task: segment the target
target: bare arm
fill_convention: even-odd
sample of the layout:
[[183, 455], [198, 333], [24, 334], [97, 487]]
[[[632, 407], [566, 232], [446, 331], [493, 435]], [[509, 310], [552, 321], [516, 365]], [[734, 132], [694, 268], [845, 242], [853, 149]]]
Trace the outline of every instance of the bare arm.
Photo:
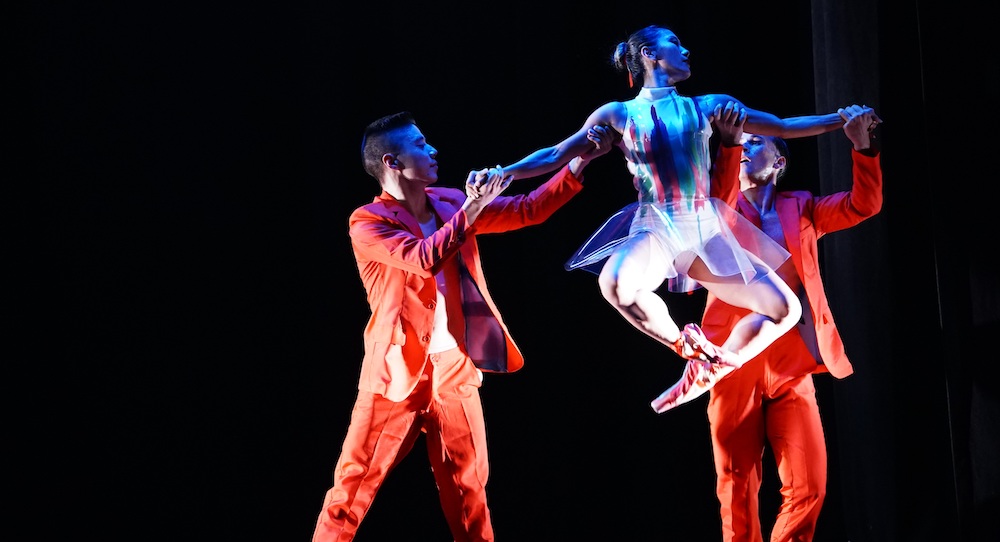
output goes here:
[[[733, 97], [722, 94], [710, 94], [699, 97], [701, 104], [706, 111], [713, 111], [717, 105], [732, 101], [747, 110], [747, 120], [745, 126], [747, 132], [790, 139], [814, 136], [830, 132], [841, 128], [844, 123], [843, 108], [833, 113], [814, 115], [809, 115], [781, 118], [771, 113], [754, 109], [747, 107]], [[870, 107], [862, 106], [866, 112], [875, 113]], [[876, 122], [882, 122], [876, 117]]]
[[748, 132], [764, 135], [775, 136], [789, 139], [813, 136], [830, 132], [842, 128], [844, 121], [838, 113], [780, 118], [770, 113], [748, 109], [747, 121], [745, 127]]
[[530, 178], [554, 171], [566, 164], [574, 157], [583, 155], [594, 148], [594, 142], [588, 139], [588, 131], [598, 125], [609, 126], [620, 134], [623, 124], [623, 104], [619, 102], [611, 102], [602, 106], [590, 114], [581, 128], [576, 132], [556, 145], [536, 150], [510, 165], [502, 167], [504, 174], [514, 179]]

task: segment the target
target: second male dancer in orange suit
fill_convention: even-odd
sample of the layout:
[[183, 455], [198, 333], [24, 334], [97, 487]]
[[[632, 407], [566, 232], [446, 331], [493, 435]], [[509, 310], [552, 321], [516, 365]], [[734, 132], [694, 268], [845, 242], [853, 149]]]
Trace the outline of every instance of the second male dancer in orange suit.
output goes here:
[[[708, 407], [724, 542], [762, 542], [758, 503], [765, 439], [772, 446], [781, 482], [782, 504], [771, 533], [771, 541], [812, 541], [826, 491], [827, 469], [826, 443], [811, 375], [827, 372], [839, 379], [854, 373], [829, 306], [819, 269], [817, 240], [826, 234], [851, 227], [880, 212], [883, 200], [880, 156], [871, 132], [881, 121], [873, 110], [852, 106], [839, 111], [846, 122], [842, 129], [853, 144], [853, 184], [851, 190], [818, 197], [806, 191], [778, 191], [777, 183], [787, 165], [787, 148], [782, 139], [743, 133], [738, 192], [732, 179], [717, 179], [725, 184], [720, 196], [789, 251], [791, 257], [777, 270], [780, 277], [800, 296], [804, 320], [739, 369], [690, 361], [684, 378], [662, 396], [678, 397], [668, 405], [653, 404], [661, 412], [704, 394], [705, 384], [717, 382], [711, 389]], [[702, 325], [705, 335], [716, 345], [742, 332], [734, 326], [746, 312], [708, 295]], [[733, 152], [720, 154], [720, 160], [734, 160]]]

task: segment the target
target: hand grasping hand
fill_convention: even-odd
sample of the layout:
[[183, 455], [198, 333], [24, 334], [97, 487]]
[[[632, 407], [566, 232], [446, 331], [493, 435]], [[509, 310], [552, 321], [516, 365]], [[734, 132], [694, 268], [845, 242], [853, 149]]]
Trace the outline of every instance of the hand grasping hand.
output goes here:
[[503, 168], [499, 165], [493, 168], [485, 168], [481, 170], [470, 172], [468, 180], [466, 184], [466, 192], [467, 196], [474, 199], [478, 199], [488, 192], [490, 189], [489, 185], [494, 182], [498, 182], [501, 184], [500, 191], [506, 188], [512, 180], [511, 176], [504, 177]]
[[845, 121], [843, 128], [844, 132], [854, 145], [855, 150], [860, 150], [869, 148], [873, 137], [872, 132], [882, 121], [872, 108], [865, 106], [852, 105], [845, 108], [838, 109], [838, 112]]
[[847, 107], [838, 109], [838, 114], [848, 123], [860, 117], [863, 120], [855, 122], [863, 123], [868, 132], [872, 132], [876, 128], [884, 121], [875, 113], [874, 109], [866, 105], [858, 106], [856, 104]]
[[721, 144], [728, 147], [732, 147], [740, 145], [744, 129], [748, 114], [745, 108], [737, 106], [735, 102], [729, 101], [724, 108], [721, 104], [716, 106], [710, 118], [710, 122], [714, 125], [719, 135], [719, 140]]
[[621, 140], [621, 134], [609, 126], [605, 125], [595, 125], [588, 129], [587, 138], [596, 146], [590, 150], [586, 154], [588, 158], [596, 157], [605, 154], [611, 150], [617, 142]]

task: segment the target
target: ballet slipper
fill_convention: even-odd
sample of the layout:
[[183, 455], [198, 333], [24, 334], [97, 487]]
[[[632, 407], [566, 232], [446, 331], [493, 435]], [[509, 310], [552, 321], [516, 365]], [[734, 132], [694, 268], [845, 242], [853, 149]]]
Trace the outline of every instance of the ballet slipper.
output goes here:
[[691, 339], [682, 329], [680, 335], [676, 340], [671, 343], [667, 343], [667, 346], [683, 359], [687, 360], [706, 361], [710, 361], [707, 356], [704, 356], [701, 351], [697, 349], [696, 342]]
[[730, 351], [720, 347], [711, 342], [704, 334], [700, 327], [694, 323], [688, 323], [684, 329], [682, 335], [693, 354], [690, 356], [684, 356], [686, 359], [698, 361], [707, 361], [715, 364], [737, 368], [744, 364], [736, 359], [736, 354]]
[[720, 379], [737, 369], [732, 366], [715, 364], [710, 362], [695, 360], [689, 360], [685, 366], [685, 370], [681, 379], [651, 402], [651, 406], [657, 413], [661, 413], [693, 400], [708, 392]]
[[689, 356], [692, 351], [682, 331], [680, 336], [672, 343], [668, 343], [667, 346], [673, 350], [677, 355], [685, 359], [690, 359]]

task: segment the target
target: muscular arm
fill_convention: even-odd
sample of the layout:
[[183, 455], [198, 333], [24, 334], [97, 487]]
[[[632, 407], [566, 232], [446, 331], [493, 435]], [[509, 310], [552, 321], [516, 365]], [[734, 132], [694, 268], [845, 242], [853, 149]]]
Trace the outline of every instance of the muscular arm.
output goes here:
[[701, 104], [705, 111], [712, 111], [718, 103], [723, 105], [732, 100], [747, 110], [747, 120], [745, 126], [745, 131], [762, 135], [776, 136], [788, 139], [815, 136], [833, 131], [843, 126], [844, 120], [838, 112], [828, 114], [799, 116], [782, 118], [768, 112], [757, 110], [747, 107], [731, 96], [722, 94], [709, 94], [700, 97]]
[[769, 113], [748, 109], [748, 120], [746, 124], [747, 130], [754, 133], [765, 135], [777, 136], [787, 139], [815, 136], [833, 131], [843, 126], [843, 120], [838, 113], [834, 113], [822, 115], [812, 115], [781, 118]]
[[504, 174], [509, 175], [516, 179], [530, 178], [548, 173], [558, 169], [567, 163], [574, 157], [585, 154], [594, 147], [594, 143], [588, 140], [587, 134], [589, 129], [596, 125], [603, 125], [610, 126], [616, 131], [620, 133], [624, 124], [624, 106], [619, 102], [610, 102], [592, 112], [578, 131], [555, 145], [537, 150], [529, 154], [512, 164], [503, 167]]

